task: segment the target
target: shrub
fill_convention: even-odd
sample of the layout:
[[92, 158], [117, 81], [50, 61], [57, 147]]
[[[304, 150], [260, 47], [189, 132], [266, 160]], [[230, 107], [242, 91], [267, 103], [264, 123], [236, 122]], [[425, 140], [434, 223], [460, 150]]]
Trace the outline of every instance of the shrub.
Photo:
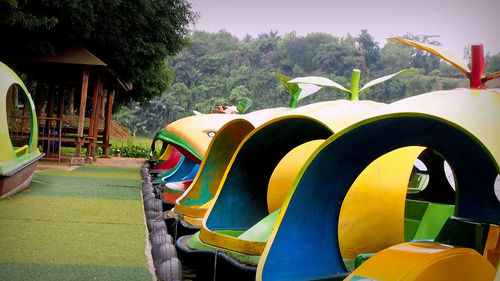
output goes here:
[[149, 156], [150, 150], [151, 149], [140, 146], [132, 144], [128, 144], [125, 146], [111, 146], [110, 153], [110, 154], [115, 155], [122, 157], [144, 158], [148, 158]]

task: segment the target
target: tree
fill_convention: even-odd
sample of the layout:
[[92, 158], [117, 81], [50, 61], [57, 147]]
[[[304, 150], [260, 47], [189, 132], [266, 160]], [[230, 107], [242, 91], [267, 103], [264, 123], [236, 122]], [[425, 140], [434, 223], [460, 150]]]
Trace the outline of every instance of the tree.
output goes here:
[[[175, 70], [175, 83], [164, 95], [175, 98], [162, 101], [170, 105], [174, 99], [184, 111], [176, 110], [171, 113], [168, 122], [192, 114], [193, 110], [204, 112], [215, 109], [218, 105], [226, 106], [235, 105], [241, 100], [249, 99], [253, 102], [249, 112], [265, 108], [290, 106], [290, 94], [275, 77], [273, 73], [280, 73], [292, 78], [307, 76], [316, 76], [325, 77], [345, 87], [349, 87], [353, 68], [362, 69], [361, 85], [365, 85], [372, 79], [410, 68], [417, 62], [426, 64], [431, 61], [431, 67], [426, 66], [408, 75], [399, 76], [367, 91], [364, 98], [382, 102], [392, 102], [408, 96], [453, 86], [453, 84], [444, 80], [457, 73], [448, 70], [445, 66], [432, 66], [433, 61], [421, 54], [417, 54], [410, 48], [390, 42], [380, 49], [367, 30], [362, 30], [358, 36], [335, 37], [324, 33], [312, 33], [305, 36], [299, 36], [293, 32], [280, 37], [276, 31], [261, 34], [255, 38], [248, 36], [242, 41], [223, 30], [215, 33], [194, 31], [190, 37], [191, 45], [176, 56], [169, 59], [169, 66]], [[299, 106], [321, 101], [341, 99], [345, 99], [345, 94], [337, 90], [327, 88], [300, 100]], [[150, 123], [164, 122], [144, 114], [142, 118], [150, 118]], [[433, 39], [424, 35], [423, 40], [429, 42]], [[495, 63], [495, 57], [491, 56], [491, 60]], [[463, 77], [462, 73], [458, 71], [459, 77]]]
[[[424, 74], [429, 74], [435, 69], [439, 69], [440, 63], [440, 59], [437, 57], [429, 53], [416, 48], [409, 48], [411, 56], [411, 66], [414, 68], [419, 68], [424, 69]], [[437, 45], [441, 45], [441, 43], [436, 39], [440, 37], [436, 35], [418, 35], [406, 34], [403, 38], [422, 43]]]
[[243, 84], [232, 89], [230, 93], [229, 98], [230, 103], [234, 105], [238, 103], [240, 101], [246, 98], [248, 98], [249, 94], [249, 91]]
[[500, 71], [500, 52], [495, 55], [492, 55], [488, 54], [485, 58], [485, 69], [486, 73], [491, 73], [495, 72]]
[[[369, 34], [367, 29], [363, 29], [360, 34], [356, 40], [357, 45], [358, 43], [358, 48], [364, 60], [364, 66], [363, 70], [376, 69], [379, 67], [380, 53], [380, 48], [377, 42], [374, 41], [372, 36]], [[371, 73], [367, 73], [369, 78]]]
[[383, 67], [391, 72], [396, 71], [400, 69], [406, 69], [411, 67], [411, 54], [409, 48], [392, 42], [388, 42], [380, 51], [380, 63]]
[[191, 5], [185, 0], [147, 0], [128, 1], [106, 0], [99, 1], [85, 0], [64, 0], [60, 1], [42, 0], [38, 1], [22, 0], [0, 0], [1, 15], [0, 26], [0, 37], [9, 39], [9, 44], [0, 44], [0, 59], [7, 60], [20, 55], [35, 55], [53, 52], [55, 49], [68, 46], [84, 46], [109, 65], [123, 80], [133, 82], [134, 89], [126, 94], [117, 96], [117, 103], [133, 100], [144, 102], [164, 92], [173, 79], [172, 71], [168, 69], [166, 62], [167, 56], [173, 56], [188, 45], [188, 25], [196, 20], [197, 14], [191, 11]]

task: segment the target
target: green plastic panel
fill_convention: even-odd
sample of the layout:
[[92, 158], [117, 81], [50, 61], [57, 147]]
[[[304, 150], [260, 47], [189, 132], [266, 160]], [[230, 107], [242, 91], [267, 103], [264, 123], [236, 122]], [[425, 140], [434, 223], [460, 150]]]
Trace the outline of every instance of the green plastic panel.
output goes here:
[[267, 242], [271, 233], [280, 211], [279, 208], [264, 218], [256, 224], [239, 236], [238, 238], [243, 240], [261, 242]]
[[404, 225], [404, 233], [405, 241], [409, 241], [413, 239], [417, 230], [421, 220], [424, 215], [425, 211], [430, 203], [425, 201], [409, 200], [407, 198], [405, 206]]
[[420, 223], [413, 239], [415, 240], [434, 239], [438, 234], [442, 228], [448, 218], [453, 215], [455, 209], [454, 206], [450, 205], [435, 203], [431, 203], [427, 208], [424, 214]]

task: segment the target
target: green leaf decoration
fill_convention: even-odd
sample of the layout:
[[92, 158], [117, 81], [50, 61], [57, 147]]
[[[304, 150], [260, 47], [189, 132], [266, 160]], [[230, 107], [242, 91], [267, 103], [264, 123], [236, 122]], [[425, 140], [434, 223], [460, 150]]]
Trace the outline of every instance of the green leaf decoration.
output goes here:
[[361, 93], [371, 87], [386, 81], [400, 74], [408, 72], [415, 71], [415, 69], [405, 69], [407, 70], [402, 70], [396, 73], [392, 74], [382, 77], [375, 79], [365, 84], [359, 91], [359, 93]]
[[410, 40], [399, 38], [388, 38], [387, 40], [413, 47], [426, 51], [443, 59], [451, 64], [456, 67], [463, 72], [470, 78], [470, 73], [471, 71], [467, 65], [460, 59], [450, 52], [439, 46], [434, 45], [430, 44], [415, 42]]
[[239, 114], [243, 114], [250, 108], [252, 104], [252, 100], [248, 98], [245, 98], [237, 103], [237, 113]]
[[289, 82], [291, 79], [285, 75], [279, 73], [275, 73], [275, 75], [279, 80], [283, 86], [287, 89], [292, 96], [297, 92], [299, 88], [297, 84], [290, 84]]
[[306, 77], [298, 77], [287, 82], [290, 83], [295, 83], [312, 84], [318, 86], [335, 88], [349, 95], [351, 94], [351, 92], [339, 84], [329, 79], [322, 77], [312, 76], [308, 76]]
[[298, 84], [297, 84], [300, 89], [302, 89], [298, 98], [298, 100], [300, 100], [320, 90], [322, 87], [312, 84], [306, 84], [300, 83]]

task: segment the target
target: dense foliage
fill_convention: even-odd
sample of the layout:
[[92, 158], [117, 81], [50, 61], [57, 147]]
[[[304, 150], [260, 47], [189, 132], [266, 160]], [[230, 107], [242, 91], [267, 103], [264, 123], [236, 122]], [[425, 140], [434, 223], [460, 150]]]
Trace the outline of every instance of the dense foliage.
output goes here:
[[110, 150], [110, 154], [116, 156], [124, 157], [139, 158], [148, 158], [151, 150], [149, 147], [145, 147], [138, 145], [130, 144], [126, 144], [128, 145], [120, 147], [114, 146], [112, 146]]
[[[348, 88], [352, 69], [357, 68], [361, 70], [361, 86], [370, 80], [408, 68], [417, 68], [414, 72], [404, 74], [372, 88], [361, 95], [359, 99], [369, 99], [382, 102], [391, 102], [410, 96], [435, 90], [469, 86], [463, 74], [454, 67], [425, 52], [390, 42], [381, 47], [365, 29], [356, 36], [336, 37], [329, 34], [319, 33], [312, 33], [305, 36], [298, 36], [292, 32], [281, 37], [275, 32], [260, 35], [256, 38], [247, 37], [241, 40], [227, 32], [212, 33], [197, 31], [193, 32], [190, 38], [193, 45], [168, 61], [175, 72], [174, 84], [171, 89], [150, 101], [150, 108], [145, 108], [136, 104], [124, 109], [116, 115], [117, 120], [139, 135], [152, 136], [156, 130], [177, 119], [192, 114], [193, 110], [205, 113], [219, 105], [227, 106], [235, 104], [244, 97], [252, 100], [250, 111], [271, 107], [288, 106], [290, 95], [273, 73], [282, 73], [290, 77], [307, 76], [313, 75], [326, 77]], [[322, 90], [300, 101], [298, 106], [319, 101], [341, 99], [346, 98], [345, 94], [331, 89]], [[419, 36], [405, 35], [402, 37], [421, 42], [440, 44], [435, 36]], [[496, 64], [496, 70], [499, 65], [500, 54], [487, 57], [486, 65]]]
[[185, 0], [138, 0], [134, 1], [116, 0], [103, 0], [99, 1], [87, 0], [0, 0], [0, 35], [4, 41], [0, 45], [0, 59], [5, 61], [17, 57], [50, 53], [58, 48], [72, 46], [84, 46], [110, 66], [123, 80], [132, 82], [134, 90], [117, 96], [117, 102], [140, 101], [148, 100], [165, 92], [173, 78], [172, 72], [167, 65], [167, 57], [176, 54], [187, 45], [188, 25], [196, 20], [197, 15], [191, 11], [191, 5]]

